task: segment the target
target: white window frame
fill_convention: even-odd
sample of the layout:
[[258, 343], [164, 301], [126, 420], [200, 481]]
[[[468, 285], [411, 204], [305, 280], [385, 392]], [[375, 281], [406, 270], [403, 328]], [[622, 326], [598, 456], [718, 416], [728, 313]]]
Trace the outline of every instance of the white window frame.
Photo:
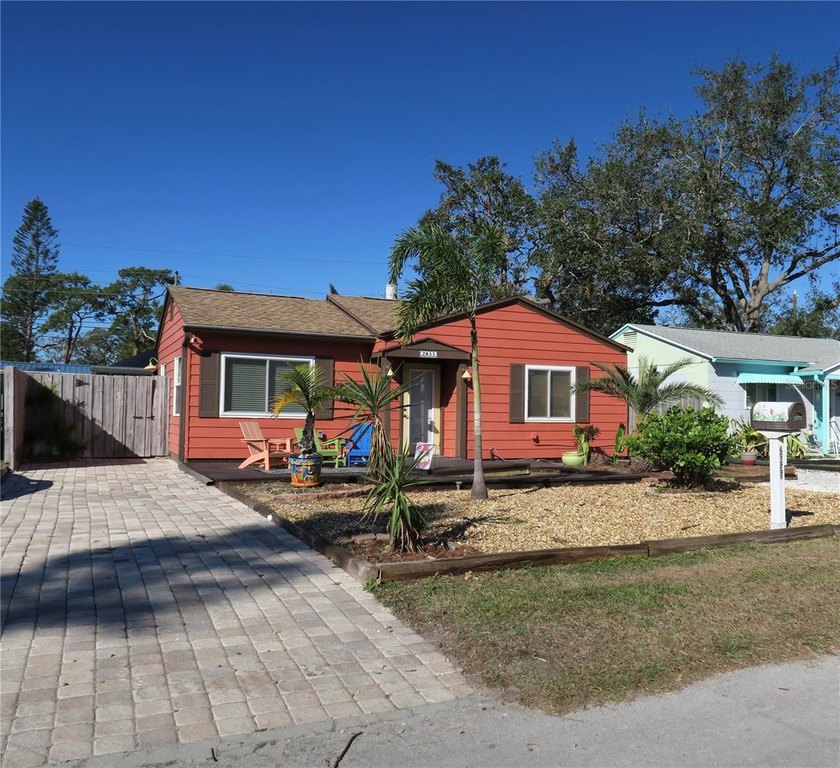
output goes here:
[[[524, 395], [524, 418], [525, 422], [575, 423], [576, 419], [576, 398], [573, 391], [570, 395], [570, 417], [529, 417], [529, 375], [531, 371], [561, 372], [570, 374], [570, 386], [574, 387], [576, 380], [576, 368], [572, 366], [558, 366], [533, 364], [535, 365], [525, 365]], [[550, 386], [547, 395], [547, 401], [550, 410]]]
[[173, 389], [172, 416], [181, 416], [180, 407], [180, 395], [182, 384], [182, 356], [176, 356], [173, 360]]
[[[765, 383], [757, 382], [742, 385], [744, 392], [744, 409], [751, 409], [751, 405], [749, 402], [749, 393], [747, 388], [751, 386], [758, 388], [758, 386], [765, 386], [765, 395], [769, 396], [767, 389], [771, 385], [776, 387], [776, 397], [774, 401], [778, 398], [778, 384], [774, 382]], [[758, 393], [756, 390], [756, 398], [754, 402], [763, 402], [757, 395]]]
[[[268, 355], [257, 353], [221, 353], [219, 415], [223, 418], [266, 418], [275, 416], [268, 408], [270, 404], [266, 402], [267, 411], [263, 412], [226, 411], [224, 407], [226, 396], [226, 367], [228, 359], [260, 359], [266, 362], [266, 375], [265, 388], [267, 402], [268, 396], [269, 361], [276, 361], [290, 362], [294, 364], [307, 363], [314, 367], [315, 361], [314, 356], [275, 355]], [[290, 414], [280, 413], [275, 418], [288, 419], [300, 419], [304, 417], [300, 414]]]

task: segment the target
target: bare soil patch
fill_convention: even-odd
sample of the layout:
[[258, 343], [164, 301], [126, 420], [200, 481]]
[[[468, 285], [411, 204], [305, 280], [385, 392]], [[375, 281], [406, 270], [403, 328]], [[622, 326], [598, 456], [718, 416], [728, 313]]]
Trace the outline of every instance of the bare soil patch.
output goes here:
[[[768, 529], [769, 525], [769, 488], [767, 484], [727, 484], [728, 491], [701, 494], [649, 493], [650, 483], [609, 485], [574, 485], [546, 488], [490, 489], [490, 498], [482, 503], [471, 500], [469, 490], [417, 491], [409, 495], [428, 520], [427, 537], [449, 541], [486, 553], [568, 547], [634, 544], [646, 540], [722, 534]], [[363, 521], [364, 492], [357, 487], [349, 490], [355, 495], [338, 498], [313, 497], [302, 493], [291, 499], [245, 485], [239, 489], [269, 506], [279, 515], [331, 541], [363, 533], [384, 532], [384, 519]], [[788, 488], [786, 499], [791, 525], [840, 524], [840, 493], [817, 493]]]

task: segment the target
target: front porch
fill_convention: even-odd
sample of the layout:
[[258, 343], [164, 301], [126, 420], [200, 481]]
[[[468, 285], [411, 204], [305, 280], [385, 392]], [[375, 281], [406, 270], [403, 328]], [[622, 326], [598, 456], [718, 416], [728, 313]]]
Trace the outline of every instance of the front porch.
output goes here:
[[[486, 482], [489, 486], [582, 483], [598, 484], [607, 483], [635, 482], [641, 479], [644, 475], [617, 468], [568, 467], [557, 461], [521, 459], [517, 460], [496, 459], [483, 461]], [[289, 469], [278, 468], [267, 471], [253, 466], [240, 470], [237, 460], [193, 460], [181, 465], [190, 473], [198, 476], [209, 484], [225, 482], [251, 482], [288, 481]], [[419, 474], [425, 477], [428, 485], [471, 485], [473, 470], [473, 460], [435, 456], [430, 470]], [[322, 481], [324, 485], [347, 483], [360, 483], [365, 480], [366, 470], [364, 465], [338, 468], [324, 467], [322, 471]]]
[[[483, 461], [486, 482], [489, 487], [515, 487], [541, 485], [545, 487], [560, 485], [634, 483], [648, 476], [622, 467], [567, 467], [558, 460], [529, 459], [507, 460], [496, 459]], [[254, 467], [239, 469], [237, 460], [193, 460], [180, 466], [207, 484], [289, 481], [289, 470], [280, 468], [267, 471]], [[420, 473], [426, 487], [470, 487], [473, 473], [473, 460], [444, 457], [435, 457], [430, 471]], [[769, 481], [769, 469], [768, 465], [748, 466], [728, 464], [717, 473], [721, 478], [750, 483]], [[343, 468], [323, 467], [322, 482], [324, 486], [363, 483], [366, 477], [366, 469], [362, 465]], [[840, 465], [828, 461], [812, 467], [813, 462], [795, 462], [798, 467], [840, 469]], [[786, 467], [785, 475], [790, 478], [797, 476], [793, 463]]]

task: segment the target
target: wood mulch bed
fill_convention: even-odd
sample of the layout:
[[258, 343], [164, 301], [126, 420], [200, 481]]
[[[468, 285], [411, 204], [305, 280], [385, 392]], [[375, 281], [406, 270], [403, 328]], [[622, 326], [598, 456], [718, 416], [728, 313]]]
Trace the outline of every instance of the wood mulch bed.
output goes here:
[[[486, 553], [629, 544], [650, 540], [714, 535], [767, 529], [769, 525], [769, 488], [766, 484], [750, 485], [727, 484], [723, 492], [699, 494], [650, 494], [651, 483], [610, 485], [579, 485], [547, 488], [491, 489], [489, 500], [478, 502], [471, 500], [469, 490], [418, 491], [409, 495], [428, 520], [427, 536]], [[354, 535], [384, 532], [384, 516], [375, 522], [362, 520], [364, 497], [325, 498], [322, 494], [277, 495], [261, 487], [242, 485], [237, 489], [308, 531], [331, 541]], [[788, 489], [786, 497], [791, 526], [840, 525], [840, 494], [812, 492]]]

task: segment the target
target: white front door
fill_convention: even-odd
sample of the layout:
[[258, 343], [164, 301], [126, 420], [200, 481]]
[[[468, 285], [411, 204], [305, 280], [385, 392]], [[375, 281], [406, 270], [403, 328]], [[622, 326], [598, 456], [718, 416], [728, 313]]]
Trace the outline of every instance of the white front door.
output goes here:
[[439, 433], [439, 398], [438, 371], [436, 367], [426, 366], [406, 366], [406, 376], [410, 384], [405, 400], [406, 407], [404, 411], [403, 433], [405, 449], [412, 450], [415, 443], [434, 443], [437, 452], [440, 448]]

